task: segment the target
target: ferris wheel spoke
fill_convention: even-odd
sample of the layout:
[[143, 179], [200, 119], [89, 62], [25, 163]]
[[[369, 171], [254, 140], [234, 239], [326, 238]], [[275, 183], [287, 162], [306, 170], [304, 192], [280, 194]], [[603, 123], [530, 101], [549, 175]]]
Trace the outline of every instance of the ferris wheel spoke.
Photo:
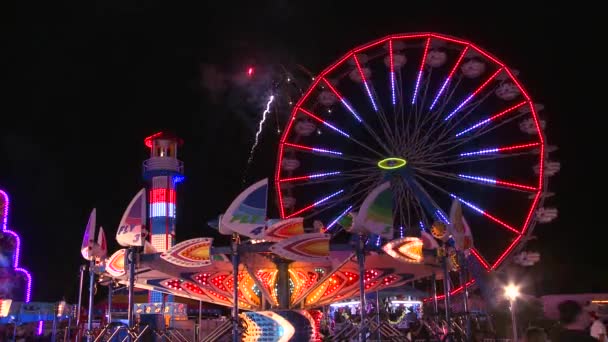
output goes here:
[[531, 193], [538, 191], [537, 187], [499, 179], [484, 176], [465, 174], [458, 174], [433, 170], [419, 169], [417, 171], [422, 174], [431, 175], [437, 177], [473, 183], [488, 186]]
[[283, 145], [289, 147], [313, 154], [330, 158], [346, 160], [364, 164], [372, 165], [376, 165], [377, 161], [373, 159], [368, 158], [345, 155], [339, 151], [322, 148], [312, 147], [288, 142], [284, 142]]
[[505, 158], [515, 157], [523, 155], [537, 154], [538, 150], [530, 148], [541, 146], [541, 142], [528, 142], [526, 143], [496, 147], [489, 147], [479, 150], [463, 152], [458, 154], [449, 155], [444, 157], [439, 157], [429, 158], [425, 161], [417, 162], [417, 165], [424, 166], [431, 166], [453, 165], [453, 163], [462, 163], [491, 160]]
[[413, 105], [416, 103], [419, 87], [422, 76], [424, 69], [424, 67], [428, 53], [429, 48], [431, 39], [429, 36], [426, 41], [422, 59], [418, 73], [418, 76], [417, 76], [411, 103]]
[[[438, 141], [434, 135], [434, 133], [446, 124], [441, 115], [445, 112], [445, 108], [449, 102], [450, 103], [460, 84], [462, 79], [461, 74], [456, 78], [456, 82], [449, 82], [446, 89], [447, 95], [440, 107], [435, 111], [429, 111], [425, 116], [419, 126], [412, 128], [417, 135], [424, 130], [424, 135], [419, 139], [412, 139], [412, 150], [417, 151], [412, 153], [414, 156], [423, 147], [427, 146], [429, 142], [429, 139], [433, 138], [432, 144], [434, 144]], [[429, 124], [429, 128], [425, 126]]]
[[417, 187], [422, 193], [427, 201], [432, 205], [433, 211], [431, 212], [429, 207], [423, 206], [421, 200], [418, 195], [414, 195], [414, 197], [424, 210], [430, 217], [434, 217], [441, 220], [446, 223], [450, 223], [443, 213], [440, 206], [436, 202], [431, 195], [427, 192], [425, 188], [421, 183], [414, 179], [413, 181]]
[[[458, 120], [452, 120], [448, 121], [438, 120], [439, 124], [432, 127], [433, 128], [428, 129], [423, 140], [417, 144], [415, 146], [414, 154], [419, 155], [425, 155], [436, 148], [437, 146], [444, 145], [452, 145], [452, 143], [447, 141], [446, 136], [468, 116], [476, 110], [492, 93], [490, 91], [480, 99], [465, 107], [469, 109], [464, 114], [460, 116]], [[437, 136], [435, 134], [442, 126], [443, 128]], [[433, 141], [429, 143], [428, 142], [429, 137], [433, 137]]]
[[470, 151], [464, 152], [459, 154], [458, 157], [468, 157], [482, 155], [492, 154], [511, 153], [522, 150], [540, 146], [542, 144], [539, 142], [531, 142], [527, 143], [505, 146], [488, 148], [480, 149], [482, 150]]
[[447, 121], [460, 111], [465, 105], [469, 102], [480, 92], [493, 80], [494, 80], [499, 73], [503, 70], [503, 67], [501, 67], [493, 74], [480, 86], [470, 95], [466, 98], [453, 110], [444, 118], [444, 121]]
[[491, 214], [478, 206], [460, 197], [446, 190], [418, 174], [417, 173], [416, 178], [421, 180], [443, 193], [460, 202], [465, 205], [469, 208], [485, 217], [498, 224], [504, 228], [518, 235], [521, 235], [520, 231], [496, 217]]
[[466, 110], [463, 115], [459, 115], [458, 119], [454, 120], [449, 120], [446, 125], [443, 126], [443, 129], [439, 135], [439, 137], [437, 140], [441, 141], [442, 139], [460, 125], [464, 120], [478, 109], [480, 105], [484, 103], [493, 93], [492, 91], [489, 91], [478, 100], [468, 105], [463, 107], [462, 111]]
[[515, 153], [503, 154], [494, 154], [482, 155], [473, 157], [456, 159], [437, 159], [433, 162], [419, 161], [415, 161], [414, 169], [423, 169], [432, 170], [444, 167], [457, 165], [472, 164], [478, 162], [482, 162], [512, 158], [533, 154], [538, 154], [532, 151]]
[[[434, 145], [433, 148], [436, 152], [433, 152], [427, 155], [427, 157], [432, 158], [438, 155], [443, 154], [450, 151], [455, 149], [465, 144], [475, 140], [485, 135], [490, 132], [495, 130], [521, 117], [527, 114], [523, 113], [520, 113], [493, 125], [488, 125], [480, 129], [475, 133], [470, 135], [465, 138], [457, 137], [452, 137], [443, 141], [443, 142]], [[439, 152], [439, 148], [445, 146], [447, 147]]]
[[529, 101], [525, 100], [521, 102], [500, 112], [493, 115], [485, 119], [481, 120], [473, 125], [457, 133], [456, 133], [455, 137], [459, 137], [482, 126], [493, 122], [497, 119], [504, 116], [525, 105]]
[[344, 193], [344, 189], [341, 189], [337, 191], [329, 194], [306, 206], [296, 211], [285, 217], [286, 218], [294, 217], [295, 216], [319, 206], [337, 196], [343, 193]]
[[470, 249], [470, 251], [474, 256], [482, 265], [486, 270], [490, 270], [491, 268], [491, 267], [487, 260], [478, 252], [476, 248], [474, 248], [474, 247]]
[[423, 83], [424, 89], [422, 92], [421, 104], [415, 106], [416, 110], [415, 109], [413, 114], [414, 122], [412, 126], [411, 125], [412, 134], [410, 135], [411, 139], [405, 142], [405, 146], [414, 146], [413, 150], [415, 151], [415, 146], [418, 144], [414, 143], [419, 140], [419, 136], [423, 130], [421, 129], [423, 126], [425, 121], [427, 121], [429, 116], [433, 116], [428, 113], [423, 113], [425, 101], [432, 74], [432, 68], [430, 68], [425, 79]]
[[365, 172], [361, 169], [357, 172], [352, 171], [346, 172], [342, 172], [338, 171], [323, 173], [314, 173], [309, 175], [292, 177], [281, 179], [279, 181], [281, 184], [286, 183], [292, 183], [293, 185], [298, 187], [312, 185], [329, 183], [338, 181], [353, 180], [364, 178], [369, 176], [369, 172]]
[[304, 113], [308, 116], [330, 128], [331, 129], [336, 132], [352, 141], [358, 145], [373, 153], [381, 158], [384, 158], [384, 156], [372, 148], [368, 146], [360, 141], [352, 137], [347, 133], [341, 129], [336, 127], [335, 125], [328, 122], [322, 119], [313, 113], [301, 107], [297, 109]]
[[395, 77], [394, 61], [393, 54], [393, 41], [391, 38], [389, 41], [389, 62], [390, 82], [391, 96], [391, 100], [393, 107], [395, 111], [396, 101]]
[[368, 81], [362, 68], [359, 60], [356, 54], [353, 54], [353, 59], [359, 74], [365, 90], [369, 98], [373, 108], [380, 121], [386, 139], [390, 141], [392, 146], [395, 146], [395, 141], [387, 119], [380, 105], [375, 100], [377, 97], [372, 84]]
[[384, 142], [376, 133], [361, 117], [352, 107], [352, 106], [330, 82], [323, 76], [323, 80], [328, 87], [332, 92], [340, 101], [345, 108], [351, 113], [358, 123], [362, 124], [366, 131], [374, 138], [378, 145], [382, 147], [387, 154], [391, 154], [390, 150]]
[[[351, 188], [342, 196], [340, 198], [327, 203], [316, 211], [305, 216], [308, 218], [318, 215], [323, 212], [331, 209], [342, 203], [351, 203], [350, 208], [357, 208], [358, 206], [363, 200], [366, 194], [370, 192], [382, 182], [382, 178], [378, 176], [379, 177], [368, 177], [366, 181], [361, 182], [358, 184], [366, 184], [362, 186], [356, 186]], [[301, 209], [299, 212], [300, 213], [307, 211]], [[309, 204], [307, 210], [311, 209]]]
[[429, 108], [429, 111], [432, 111], [448, 84], [451, 80], [455, 72], [457, 71], [460, 64], [464, 58], [465, 55], [469, 47], [467, 44], [462, 51], [453, 67], [445, 80], [434, 98]]

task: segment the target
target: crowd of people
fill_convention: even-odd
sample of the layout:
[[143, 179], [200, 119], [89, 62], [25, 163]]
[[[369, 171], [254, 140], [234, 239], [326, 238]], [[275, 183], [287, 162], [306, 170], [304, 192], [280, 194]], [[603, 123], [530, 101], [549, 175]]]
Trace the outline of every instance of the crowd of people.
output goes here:
[[568, 300], [558, 304], [559, 316], [559, 325], [554, 329], [548, 333], [544, 330], [540, 328], [532, 327], [525, 332], [524, 341], [531, 342], [608, 342], [605, 325], [594, 311], [585, 311], [581, 304], [572, 300]]

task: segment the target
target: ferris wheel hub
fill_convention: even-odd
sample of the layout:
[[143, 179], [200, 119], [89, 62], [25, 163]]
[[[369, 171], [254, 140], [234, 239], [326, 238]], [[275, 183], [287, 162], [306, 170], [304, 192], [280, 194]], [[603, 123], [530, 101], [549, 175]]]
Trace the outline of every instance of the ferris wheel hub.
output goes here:
[[406, 166], [407, 162], [405, 159], [401, 158], [393, 157], [389, 157], [391, 158], [386, 158], [379, 161], [377, 164], [378, 167], [385, 170], [392, 170], [401, 168]]

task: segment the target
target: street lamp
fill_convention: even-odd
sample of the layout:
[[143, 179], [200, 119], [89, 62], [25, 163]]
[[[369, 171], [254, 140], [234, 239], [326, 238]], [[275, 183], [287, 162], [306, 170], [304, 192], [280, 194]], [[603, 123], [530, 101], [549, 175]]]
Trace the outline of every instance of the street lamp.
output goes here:
[[517, 298], [520, 294], [519, 290], [519, 286], [512, 284], [510, 284], [504, 287], [504, 293], [505, 297], [509, 300], [512, 323], [513, 337], [513, 341], [517, 342], [517, 324], [515, 314], [515, 303]]

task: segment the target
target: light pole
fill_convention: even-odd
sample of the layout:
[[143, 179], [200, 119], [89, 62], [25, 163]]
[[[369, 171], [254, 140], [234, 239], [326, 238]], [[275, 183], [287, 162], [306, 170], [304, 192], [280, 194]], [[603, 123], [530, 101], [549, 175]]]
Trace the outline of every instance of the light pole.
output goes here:
[[504, 294], [508, 299], [510, 304], [510, 308], [512, 323], [513, 337], [513, 341], [517, 342], [518, 337], [517, 334], [517, 325], [515, 313], [515, 303], [520, 294], [519, 290], [519, 286], [512, 284], [510, 284], [504, 287]]

